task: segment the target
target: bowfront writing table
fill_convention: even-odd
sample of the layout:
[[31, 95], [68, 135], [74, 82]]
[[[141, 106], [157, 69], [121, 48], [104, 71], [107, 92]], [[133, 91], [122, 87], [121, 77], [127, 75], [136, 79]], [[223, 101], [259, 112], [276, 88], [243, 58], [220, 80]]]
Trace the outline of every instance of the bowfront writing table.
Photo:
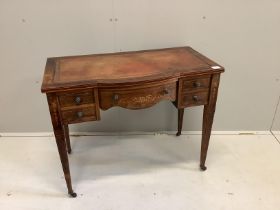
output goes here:
[[205, 163], [209, 142], [215, 109], [219, 83], [220, 74], [224, 71], [224, 68], [189, 47], [178, 47], [173, 48], [128, 52], [75, 56], [48, 58], [46, 64], [41, 91], [46, 94], [55, 137], [69, 194], [74, 197], [77, 197], [72, 188], [68, 157], [67, 152], [71, 153], [68, 124], [100, 120], [100, 109], [106, 110], [114, 106], [117, 106], [129, 109], [141, 109], [153, 106], [162, 100], [170, 100], [178, 110], [178, 128], [177, 137], [181, 134], [184, 111], [186, 107], [204, 105], [200, 162], [200, 169], [206, 170]]

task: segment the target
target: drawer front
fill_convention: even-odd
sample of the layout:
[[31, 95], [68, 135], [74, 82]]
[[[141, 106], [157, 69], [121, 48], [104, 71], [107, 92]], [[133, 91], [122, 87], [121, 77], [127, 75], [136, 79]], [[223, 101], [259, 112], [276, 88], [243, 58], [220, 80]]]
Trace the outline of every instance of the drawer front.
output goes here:
[[205, 91], [201, 92], [193, 92], [185, 93], [181, 95], [181, 106], [187, 107], [192, 106], [204, 105], [208, 103], [208, 91]]
[[208, 89], [210, 85], [210, 77], [206, 77], [202, 78], [198, 78], [189, 80], [190, 79], [182, 79], [182, 87], [183, 91], [190, 90], [195, 90]]
[[59, 96], [59, 100], [61, 108], [62, 107], [72, 107], [70, 106], [76, 107], [82, 105], [95, 103], [93, 90], [88, 90], [84, 91], [78, 91], [67, 93], [61, 93]]
[[118, 106], [130, 109], [140, 109], [150, 107], [162, 100], [167, 100], [176, 101], [176, 81], [171, 83], [148, 87], [146, 86], [139, 86], [124, 90], [120, 89], [99, 89], [99, 98], [100, 108], [104, 110], [111, 108], [109, 107]]
[[96, 112], [96, 107], [95, 105], [91, 105], [91, 106], [72, 109], [61, 111], [61, 114], [63, 122], [67, 124], [83, 122], [88, 121], [98, 120], [98, 118]]

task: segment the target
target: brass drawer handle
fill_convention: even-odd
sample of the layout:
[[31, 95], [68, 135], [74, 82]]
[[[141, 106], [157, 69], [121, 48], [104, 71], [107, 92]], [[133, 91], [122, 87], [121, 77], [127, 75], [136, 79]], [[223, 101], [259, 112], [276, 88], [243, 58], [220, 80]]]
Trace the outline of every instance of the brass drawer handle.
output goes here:
[[114, 94], [113, 96], [113, 100], [117, 101], [119, 99], [119, 95], [118, 94]]
[[201, 101], [200, 100], [200, 98], [196, 95], [195, 95], [192, 97], [195, 102]]
[[164, 89], [163, 92], [164, 96], [165, 95], [169, 94], [169, 90], [168, 89]]
[[76, 96], [74, 100], [77, 105], [79, 105], [80, 104], [82, 100], [80, 96], [77, 96], [77, 98]]
[[77, 113], [77, 117], [81, 118], [82, 116], [83, 118], [83, 114], [84, 115], [82, 111], [78, 111]]
[[200, 87], [201, 87], [201, 83], [197, 81], [196, 80], [193, 84], [193, 86], [197, 88]]

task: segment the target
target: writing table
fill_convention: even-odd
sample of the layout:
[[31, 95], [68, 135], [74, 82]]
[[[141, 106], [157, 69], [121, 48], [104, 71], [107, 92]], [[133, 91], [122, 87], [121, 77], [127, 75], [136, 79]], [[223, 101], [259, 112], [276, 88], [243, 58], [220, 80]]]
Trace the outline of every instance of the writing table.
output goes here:
[[71, 154], [71, 149], [68, 124], [90, 121], [97, 121], [101, 119], [100, 113], [100, 109], [106, 110], [114, 106], [117, 106], [129, 109], [141, 109], [150, 107], [156, 104], [162, 100], [170, 100], [178, 110], [178, 128], [177, 137], [181, 134], [184, 111], [185, 107], [204, 105], [203, 115], [202, 136], [200, 160], [200, 169], [206, 170], [205, 164], [213, 120], [217, 97], [220, 75], [224, 70], [224, 68], [196, 51], [189, 47], [177, 47], [173, 48], [140, 51], [76, 56], [58, 57], [48, 58], [45, 69], [41, 91], [46, 94], [55, 137], [69, 194], [76, 198], [76, 194], [72, 188], [68, 157], [67, 152]]

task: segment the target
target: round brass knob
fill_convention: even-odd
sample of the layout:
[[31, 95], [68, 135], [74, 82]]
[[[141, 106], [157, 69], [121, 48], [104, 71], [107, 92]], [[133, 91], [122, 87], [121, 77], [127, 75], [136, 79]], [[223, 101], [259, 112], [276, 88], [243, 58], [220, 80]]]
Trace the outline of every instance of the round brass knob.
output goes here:
[[163, 94], [168, 94], [169, 92], [169, 90], [168, 89], [164, 89], [163, 92]]
[[113, 98], [116, 102], [119, 98], [119, 95], [118, 94], [114, 94], [113, 97]]
[[200, 100], [198, 96], [196, 95], [195, 95], [192, 97], [195, 102], [198, 102]]
[[194, 87], [198, 87], [196, 88], [201, 87], [201, 83], [197, 81], [193, 83]]
[[76, 96], [74, 100], [76, 104], [80, 104], [82, 100], [81, 101], [81, 97], [77, 96], [77, 98]]
[[77, 116], [80, 118], [84, 116], [82, 115], [84, 115], [82, 111], [78, 111], [77, 114]]

